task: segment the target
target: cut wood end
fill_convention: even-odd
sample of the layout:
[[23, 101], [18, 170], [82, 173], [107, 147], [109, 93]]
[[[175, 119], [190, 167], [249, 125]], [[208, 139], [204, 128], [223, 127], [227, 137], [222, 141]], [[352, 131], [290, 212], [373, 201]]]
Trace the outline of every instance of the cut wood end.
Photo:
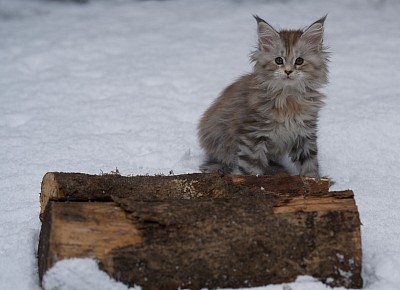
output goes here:
[[52, 172], [49, 172], [44, 175], [41, 185], [40, 202], [41, 207], [39, 216], [41, 221], [43, 220], [43, 217], [46, 206], [48, 202], [51, 198], [59, 198], [57, 199], [64, 197], [64, 196], [63, 192], [59, 190], [58, 184], [56, 180], [56, 173]]
[[140, 232], [131, 220], [126, 217], [127, 213], [115, 203], [111, 202], [68, 202], [70, 203], [50, 201], [52, 206], [51, 217], [51, 224], [49, 228], [49, 248], [47, 260], [49, 269], [59, 260], [70, 258], [74, 258], [93, 257], [103, 263], [112, 249], [135, 245], [143, 244], [143, 239]]

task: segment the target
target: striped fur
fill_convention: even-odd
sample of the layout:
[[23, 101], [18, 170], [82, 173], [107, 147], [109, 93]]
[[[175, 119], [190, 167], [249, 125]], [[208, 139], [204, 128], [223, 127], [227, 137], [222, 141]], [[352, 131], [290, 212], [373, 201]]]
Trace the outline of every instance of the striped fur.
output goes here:
[[304, 175], [318, 177], [317, 121], [319, 111], [323, 105], [324, 95], [317, 90], [328, 83], [328, 54], [322, 42], [325, 16], [304, 30], [283, 30], [279, 32], [256, 15], [258, 28], [258, 49], [250, 55], [254, 65], [253, 72], [240, 78], [224, 90], [204, 114], [199, 123], [198, 132], [200, 143], [206, 154], [206, 159], [199, 169], [204, 172], [214, 172], [244, 174], [273, 174], [285, 170], [281, 162], [286, 156], [290, 157], [300, 175]]

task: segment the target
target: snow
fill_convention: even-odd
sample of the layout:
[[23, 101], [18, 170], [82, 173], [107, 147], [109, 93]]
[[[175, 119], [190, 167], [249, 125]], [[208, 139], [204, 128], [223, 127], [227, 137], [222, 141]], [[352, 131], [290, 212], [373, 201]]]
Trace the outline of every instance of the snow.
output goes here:
[[[20, 0], [0, 0], [0, 257], [0, 289], [39, 290], [36, 255], [40, 223], [38, 218], [40, 182], [47, 171], [83, 172], [97, 174], [117, 169], [124, 175], [167, 173], [172, 169], [175, 174], [197, 172], [202, 156], [196, 137], [196, 125], [202, 113], [223, 88], [240, 75], [251, 70], [248, 55], [256, 43], [255, 22], [251, 15], [256, 13], [277, 27], [304, 27], [327, 13], [326, 40], [332, 52], [330, 85], [325, 89], [327, 104], [321, 115], [319, 137], [321, 172], [336, 181], [333, 190], [353, 189], [362, 221], [364, 288], [368, 290], [400, 290], [400, 203], [398, 197], [400, 165], [398, 158], [400, 151], [400, 90], [397, 83], [400, 79], [398, 48], [400, 41], [400, 3], [393, 0], [283, 1], [173, 0], [169, 1], [95, 0], [82, 4], [71, 1]], [[90, 259], [60, 261], [45, 277], [45, 289], [127, 289], [127, 287], [105, 276]], [[309, 277], [299, 277], [297, 281], [286, 285], [272, 285], [256, 289], [275, 290], [320, 290], [329, 288]]]
[[[128, 290], [127, 286], [120, 282], [118, 282], [111, 278], [104, 272], [100, 271], [96, 262], [92, 259], [87, 258], [85, 259], [71, 259], [63, 260], [55, 264], [45, 275], [43, 281], [43, 288], [50, 290], [56, 290], [60, 289], [67, 290], [107, 290], [111, 289], [116, 290]], [[131, 290], [141, 290], [139, 286], [134, 288], [128, 288]], [[74, 276], [74, 280], [70, 278]]]

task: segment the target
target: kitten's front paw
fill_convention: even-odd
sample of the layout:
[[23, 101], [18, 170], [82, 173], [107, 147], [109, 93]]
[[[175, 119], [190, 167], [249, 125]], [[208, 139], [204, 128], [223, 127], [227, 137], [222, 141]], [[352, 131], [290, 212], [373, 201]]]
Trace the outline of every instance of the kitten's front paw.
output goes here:
[[321, 177], [320, 176], [318, 171], [313, 170], [309, 171], [311, 170], [307, 171], [300, 171], [300, 175], [303, 176], [307, 177], [311, 177], [317, 180], [318, 181], [319, 181]]
[[298, 165], [299, 171], [299, 175], [303, 176], [312, 177], [318, 180], [320, 179], [320, 176], [318, 168], [319, 168], [318, 163], [314, 160], [307, 160], [304, 162], [299, 166]]

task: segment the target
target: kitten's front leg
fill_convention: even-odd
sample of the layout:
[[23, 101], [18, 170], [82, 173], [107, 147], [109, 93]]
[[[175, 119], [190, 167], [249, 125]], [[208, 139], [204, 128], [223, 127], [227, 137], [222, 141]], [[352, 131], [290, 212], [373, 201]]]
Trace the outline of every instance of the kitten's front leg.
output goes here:
[[307, 137], [299, 136], [296, 141], [294, 146], [289, 154], [292, 160], [295, 164], [298, 170], [300, 175], [307, 176], [316, 177], [314, 178], [319, 178], [319, 168], [317, 155], [318, 151], [317, 147], [316, 136], [312, 135], [311, 137]]
[[[239, 143], [237, 156], [236, 167], [233, 173], [235, 174], [256, 175], [263, 175], [263, 171], [260, 163], [262, 158], [261, 159], [259, 155], [253, 144], [246, 138], [242, 138]], [[265, 154], [263, 151], [263, 157]]]
[[237, 165], [234, 171], [233, 170], [233, 174], [256, 175], [263, 175], [263, 170], [257, 165], [257, 161], [253, 159], [247, 155], [239, 155], [237, 161]]

